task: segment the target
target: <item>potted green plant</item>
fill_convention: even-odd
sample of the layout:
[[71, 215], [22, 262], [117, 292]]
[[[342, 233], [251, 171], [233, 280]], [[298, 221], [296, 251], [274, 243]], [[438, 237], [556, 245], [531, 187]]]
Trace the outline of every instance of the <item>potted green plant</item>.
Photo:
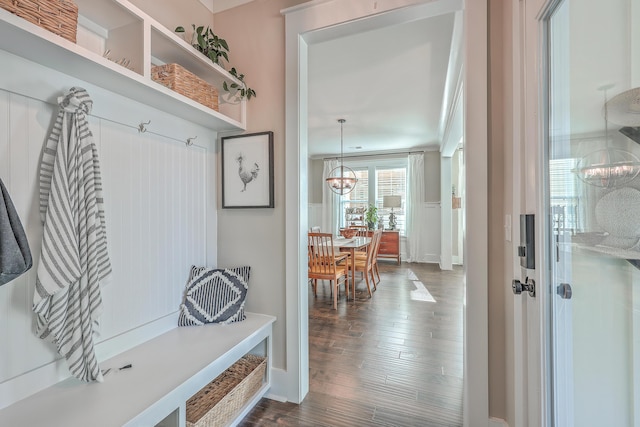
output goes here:
[[[193, 32], [191, 40], [191, 45], [210, 59], [214, 63], [222, 66], [221, 57], [228, 61], [229, 61], [228, 55], [229, 49], [227, 41], [217, 36], [209, 27], [199, 26], [197, 27], [192, 23]], [[185, 33], [184, 27], [178, 26], [174, 31], [177, 33]]]
[[[209, 58], [214, 63], [223, 67], [222, 58], [229, 62], [228, 52], [229, 48], [226, 40], [216, 35], [209, 27], [199, 26], [192, 25], [193, 31], [190, 44], [197, 50]], [[252, 97], [256, 97], [256, 92], [245, 84], [244, 79], [244, 74], [238, 72], [233, 66], [228, 72], [237, 79], [240, 83], [235, 82], [231, 83], [223, 82], [223, 90], [229, 93], [229, 101], [239, 101], [245, 98], [249, 101]], [[185, 28], [179, 25], [173, 32], [185, 34]]]
[[370, 204], [365, 214], [365, 220], [369, 229], [375, 229], [376, 224], [378, 220], [378, 214], [377, 216], [378, 208], [372, 204]]

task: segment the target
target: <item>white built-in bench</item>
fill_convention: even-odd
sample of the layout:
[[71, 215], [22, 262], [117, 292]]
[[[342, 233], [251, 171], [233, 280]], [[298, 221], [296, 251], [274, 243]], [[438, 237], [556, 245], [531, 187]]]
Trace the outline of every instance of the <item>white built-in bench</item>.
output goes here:
[[[247, 313], [247, 320], [227, 325], [214, 324], [203, 326], [181, 327], [173, 329], [101, 363], [102, 370], [110, 369], [103, 383], [84, 383], [72, 378], [59, 383], [0, 410], [0, 426], [23, 427], [79, 427], [96, 426], [185, 427], [185, 402], [192, 396], [247, 353], [267, 356], [266, 378], [261, 389], [244, 407], [232, 424], [242, 419], [267, 391], [270, 385], [272, 325], [276, 318], [266, 315]], [[131, 368], [119, 369], [130, 364]]]

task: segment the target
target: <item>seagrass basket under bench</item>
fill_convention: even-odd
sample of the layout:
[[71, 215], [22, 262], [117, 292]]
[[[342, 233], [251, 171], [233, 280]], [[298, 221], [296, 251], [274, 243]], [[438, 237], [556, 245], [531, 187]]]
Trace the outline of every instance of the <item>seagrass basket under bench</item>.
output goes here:
[[262, 388], [267, 362], [267, 358], [249, 354], [243, 357], [186, 402], [186, 427], [223, 427], [231, 420], [235, 418], [239, 412], [245, 405]]

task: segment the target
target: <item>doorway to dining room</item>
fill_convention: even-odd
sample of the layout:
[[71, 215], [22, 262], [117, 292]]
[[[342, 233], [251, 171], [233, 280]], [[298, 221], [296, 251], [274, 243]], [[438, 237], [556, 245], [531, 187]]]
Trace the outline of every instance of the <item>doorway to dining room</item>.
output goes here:
[[[286, 192], [286, 225], [287, 353], [287, 373], [290, 377], [291, 399], [301, 401], [308, 392], [308, 327], [307, 280], [306, 236], [309, 228], [307, 195], [308, 163], [308, 119], [307, 115], [308, 89], [308, 46], [325, 37], [367, 30], [372, 27], [419, 19], [439, 8], [450, 6], [452, 2], [443, 0], [414, 2], [398, 0], [391, 3], [374, 3], [382, 9], [368, 10], [365, 1], [353, 1], [354, 7], [336, 7], [335, 2], [319, 2], [284, 11], [287, 18], [286, 29], [286, 148], [285, 152]], [[469, 176], [465, 181], [475, 180], [473, 194], [467, 193], [466, 208], [474, 213], [465, 232], [465, 252], [474, 254], [473, 259], [465, 258], [466, 275], [473, 278], [473, 287], [465, 286], [466, 303], [464, 307], [467, 329], [464, 334], [465, 366], [464, 385], [467, 397], [465, 416], [475, 420], [488, 419], [487, 376], [488, 359], [487, 354], [488, 331], [485, 319], [487, 311], [487, 238], [485, 225], [487, 221], [487, 186], [483, 179], [487, 175], [486, 94], [487, 61], [485, 41], [487, 33], [486, 21], [487, 1], [480, 0], [471, 4], [466, 4], [462, 38], [466, 40], [464, 50], [465, 69], [474, 69], [474, 73], [463, 73], [465, 85], [464, 107], [466, 115], [461, 119], [465, 128], [474, 135], [473, 144], [466, 145], [465, 168]], [[451, 188], [440, 182], [448, 197], [441, 199], [442, 204], [452, 203]], [[462, 1], [457, 5], [462, 11]]]

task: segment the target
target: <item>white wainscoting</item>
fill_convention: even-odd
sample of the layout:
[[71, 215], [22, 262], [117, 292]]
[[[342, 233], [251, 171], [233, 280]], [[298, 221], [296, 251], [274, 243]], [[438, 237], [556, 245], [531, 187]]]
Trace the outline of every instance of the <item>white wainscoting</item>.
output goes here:
[[312, 226], [318, 226], [322, 227], [322, 203], [309, 203], [308, 210], [308, 226], [309, 230]]
[[418, 258], [418, 262], [435, 263], [440, 263], [441, 245], [440, 246], [441, 225], [440, 219], [441, 211], [441, 207], [439, 202], [425, 202], [422, 206], [422, 217], [424, 220], [425, 225], [422, 238], [424, 239], [423, 252]]
[[[215, 132], [174, 118], [152, 108], [95, 88], [87, 87], [91, 96], [101, 101], [99, 109], [102, 118], [90, 117], [90, 125], [99, 151], [103, 180], [109, 253], [113, 268], [112, 280], [102, 288], [104, 308], [99, 339], [99, 357], [103, 359], [174, 326], [190, 264], [212, 265], [217, 258], [215, 160]], [[83, 82], [64, 76], [33, 63], [25, 64], [0, 51], [5, 66], [23, 75], [22, 83], [6, 85], [7, 80], [0, 78], [0, 177], [5, 184], [26, 230], [35, 264], [30, 271], [0, 288], [0, 408], [69, 375], [64, 364], [60, 361], [53, 345], [37, 338], [33, 333], [31, 308], [42, 232], [38, 209], [38, 171], [41, 149], [55, 118], [57, 107], [49, 103], [72, 85], [84, 86]], [[199, 145], [189, 147], [172, 139], [136, 131], [131, 125], [151, 118], [165, 132], [175, 132], [170, 136], [197, 136]], [[115, 123], [125, 117], [129, 122], [125, 124]]]

